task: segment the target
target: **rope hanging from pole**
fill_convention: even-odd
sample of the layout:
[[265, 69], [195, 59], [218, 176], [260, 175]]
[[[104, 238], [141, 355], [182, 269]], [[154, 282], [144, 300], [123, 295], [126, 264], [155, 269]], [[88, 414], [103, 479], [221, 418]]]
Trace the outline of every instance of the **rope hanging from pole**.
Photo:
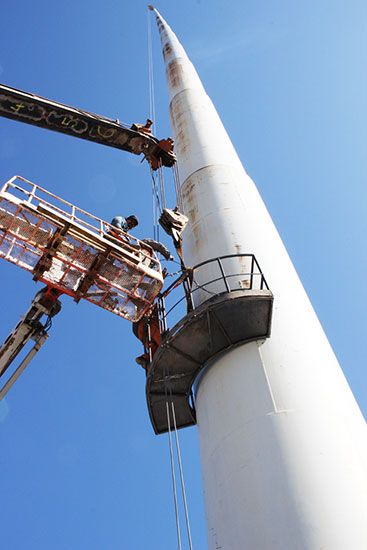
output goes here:
[[156, 226], [157, 222], [156, 215], [156, 208], [155, 197], [154, 188], [152, 185], [152, 202], [153, 220], [153, 236], [154, 240], [157, 240], [157, 235]]
[[180, 474], [181, 482], [181, 486], [184, 504], [185, 512], [186, 524], [190, 550], [192, 550], [192, 545], [190, 525], [189, 520], [187, 502], [184, 481], [182, 465], [180, 450], [178, 437], [178, 433], [175, 413], [174, 404], [172, 401], [171, 404], [173, 419], [175, 434], [177, 453], [179, 465]]
[[[153, 192], [153, 226], [154, 238], [159, 240], [159, 228], [158, 219], [160, 215], [165, 207], [165, 194], [162, 164], [160, 164], [158, 168], [158, 183], [156, 179], [155, 172], [152, 168], [151, 171]], [[149, 77], [149, 93], [150, 117], [153, 122], [154, 128], [154, 133], [157, 133], [157, 129], [155, 105], [154, 67], [153, 64], [153, 54], [151, 30], [151, 21], [149, 11], [148, 14], [148, 55]]]
[[151, 24], [151, 19], [148, 11], [148, 56], [149, 78], [149, 92], [150, 114], [150, 119], [153, 121], [154, 133], [157, 134], [157, 129], [155, 111], [155, 103], [154, 80], [153, 58], [152, 49]]
[[164, 182], [163, 171], [162, 165], [161, 164], [158, 170], [158, 176], [160, 185], [161, 201], [163, 209], [167, 208], [166, 207], [165, 194]]
[[182, 195], [180, 181], [178, 167], [176, 163], [173, 167], [173, 176], [176, 194], [176, 199], [179, 210], [183, 215], [184, 213]]
[[184, 505], [187, 532], [189, 544], [189, 550], [192, 550], [192, 543], [190, 526], [187, 502], [183, 471], [180, 449], [178, 435], [177, 425], [170, 381], [167, 382], [168, 376], [168, 369], [165, 369], [165, 389], [166, 407], [168, 431], [172, 475], [174, 496], [176, 519], [176, 523], [179, 548], [181, 548], [181, 541], [179, 521], [177, 498], [177, 492], [174, 468], [173, 451], [171, 431], [171, 415], [169, 405], [170, 402], [171, 406], [173, 424], [173, 428], [175, 432], [176, 451], [180, 474], [181, 488]]
[[[171, 421], [169, 403], [171, 403], [173, 425], [175, 432], [176, 450], [179, 467], [182, 493], [184, 504], [186, 523], [190, 550], [192, 550], [192, 545], [185, 488], [180, 450], [177, 430], [177, 426], [171, 388], [165, 381], [165, 391], [169, 441], [171, 467], [176, 521], [177, 536], [178, 540], [178, 549], [181, 550], [181, 540], [177, 494], [171, 431]], [[151, 168], [152, 185], [153, 217], [153, 227], [154, 239], [159, 239], [159, 232], [158, 213], [161, 214], [166, 207], [165, 191], [162, 164], [159, 165], [156, 178], [155, 173]], [[149, 77], [149, 95], [150, 117], [154, 125], [154, 132], [157, 132], [155, 109], [154, 77], [153, 62], [150, 13], [148, 11], [148, 55]], [[178, 167], [174, 166], [174, 180], [177, 202], [181, 210], [182, 206], [182, 200], [177, 168]], [[149, 324], [148, 327], [148, 336], [150, 360], [152, 360], [150, 345], [151, 336]], [[168, 389], [170, 394], [171, 399], [169, 400], [168, 393]]]
[[170, 418], [169, 406], [168, 402], [167, 393], [167, 388], [165, 388], [166, 394], [166, 407], [168, 426], [169, 442], [170, 454], [171, 466], [172, 478], [174, 497], [175, 512], [176, 518], [176, 525], [178, 541], [178, 549], [181, 550], [181, 540], [180, 529], [178, 509], [177, 498], [177, 493], [175, 477], [174, 463], [173, 456], [172, 439], [171, 435]]
[[151, 169], [152, 186], [153, 200], [153, 206], [152, 204], [153, 212], [153, 228], [154, 238], [159, 241], [159, 225], [158, 220], [163, 210], [161, 203], [159, 190], [157, 184], [156, 177], [156, 173]]

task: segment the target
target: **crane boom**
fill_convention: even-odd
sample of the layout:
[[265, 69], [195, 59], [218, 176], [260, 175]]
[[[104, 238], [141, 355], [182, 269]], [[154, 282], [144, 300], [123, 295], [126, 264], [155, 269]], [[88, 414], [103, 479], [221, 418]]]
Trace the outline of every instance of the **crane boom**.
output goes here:
[[132, 129], [118, 121], [47, 99], [37, 95], [19, 90], [0, 84], [0, 115], [4, 117], [87, 140], [123, 150], [137, 155], [144, 154], [154, 170], [159, 164], [171, 168], [176, 161], [176, 156], [167, 146], [167, 140], [159, 140], [151, 134]]
[[[30, 351], [0, 390], [0, 402], [8, 391], [24, 370], [34, 356], [48, 338], [49, 319], [58, 313], [61, 308], [61, 304], [57, 297], [62, 293], [49, 287], [46, 287], [37, 293], [32, 302], [30, 307], [25, 314], [5, 340], [0, 349], [0, 377], [2, 377], [8, 368], [30, 339], [36, 342]], [[40, 321], [45, 314], [48, 317], [44, 324]]]

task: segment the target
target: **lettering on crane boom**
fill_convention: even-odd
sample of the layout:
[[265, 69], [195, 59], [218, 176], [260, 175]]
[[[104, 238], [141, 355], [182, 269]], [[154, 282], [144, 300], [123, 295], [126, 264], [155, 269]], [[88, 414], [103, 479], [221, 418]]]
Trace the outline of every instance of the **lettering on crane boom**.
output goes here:
[[0, 256], [32, 273], [33, 277], [73, 297], [77, 302], [83, 298], [133, 322], [139, 320], [152, 304], [163, 285], [163, 280], [160, 264], [153, 251], [149, 253], [138, 240], [131, 236], [117, 242], [109, 236], [110, 228], [109, 224], [83, 211], [30, 182], [19, 177], [14, 177], [6, 183], [0, 191]]
[[165, 144], [166, 140], [159, 141], [154, 136], [136, 131], [122, 125], [116, 121], [59, 103], [25, 92], [8, 87], [0, 84], [0, 115], [9, 118], [59, 132], [127, 151], [137, 155], [144, 154], [154, 170], [161, 164], [168, 167], [173, 166], [176, 161], [175, 154], [167, 149]]

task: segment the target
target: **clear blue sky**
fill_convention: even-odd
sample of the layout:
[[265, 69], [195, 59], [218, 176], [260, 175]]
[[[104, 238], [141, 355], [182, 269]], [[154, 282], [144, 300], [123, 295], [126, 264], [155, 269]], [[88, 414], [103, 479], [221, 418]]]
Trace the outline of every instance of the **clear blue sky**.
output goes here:
[[[366, 96], [366, 4], [363, 0], [266, 1], [233, 0], [230, 4], [217, 0], [188, 0], [181, 2], [163, 0], [155, 4], [177, 34], [196, 67], [250, 176], [254, 179], [277, 226], [364, 414], [367, 410], [365, 323], [366, 299]], [[153, 435], [145, 403], [144, 371], [133, 362], [140, 351], [139, 342], [132, 336], [130, 323], [86, 302], [78, 305], [64, 296], [62, 313], [56, 319], [48, 342], [0, 406], [2, 538], [3, 548], [29, 550], [173, 549], [176, 544], [167, 437]], [[5, 84], [126, 122], [143, 121], [149, 115], [146, 1], [62, 1], [8, 2], [1, 13], [0, 80]], [[1, 184], [17, 173], [104, 219], [135, 212], [142, 220], [135, 234], [139, 237], [152, 236], [151, 187], [148, 167], [133, 155], [0, 118], [0, 166]], [[1, 312], [0, 339], [4, 339], [27, 308], [40, 284], [35, 284], [28, 273], [1, 260]], [[207, 548], [196, 428], [180, 431], [194, 547], [201, 550]], [[152, 21], [158, 133], [162, 138], [170, 135], [166, 86], [157, 30]], [[166, 185], [172, 189], [171, 173], [166, 172]]]

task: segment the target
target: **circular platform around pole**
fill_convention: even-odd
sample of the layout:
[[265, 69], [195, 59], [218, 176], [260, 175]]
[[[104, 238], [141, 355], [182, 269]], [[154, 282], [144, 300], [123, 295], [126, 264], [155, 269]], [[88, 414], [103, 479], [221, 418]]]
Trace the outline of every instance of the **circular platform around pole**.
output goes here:
[[273, 299], [273, 294], [268, 290], [238, 290], [219, 294], [203, 303], [180, 320], [172, 329], [167, 332], [159, 348], [155, 354], [147, 375], [146, 390], [147, 404], [152, 425], [156, 434], [167, 432], [168, 428], [166, 402], [173, 402], [178, 429], [196, 424], [195, 408], [191, 398], [193, 384], [197, 376], [207, 362], [222, 352], [240, 344], [270, 337]]

